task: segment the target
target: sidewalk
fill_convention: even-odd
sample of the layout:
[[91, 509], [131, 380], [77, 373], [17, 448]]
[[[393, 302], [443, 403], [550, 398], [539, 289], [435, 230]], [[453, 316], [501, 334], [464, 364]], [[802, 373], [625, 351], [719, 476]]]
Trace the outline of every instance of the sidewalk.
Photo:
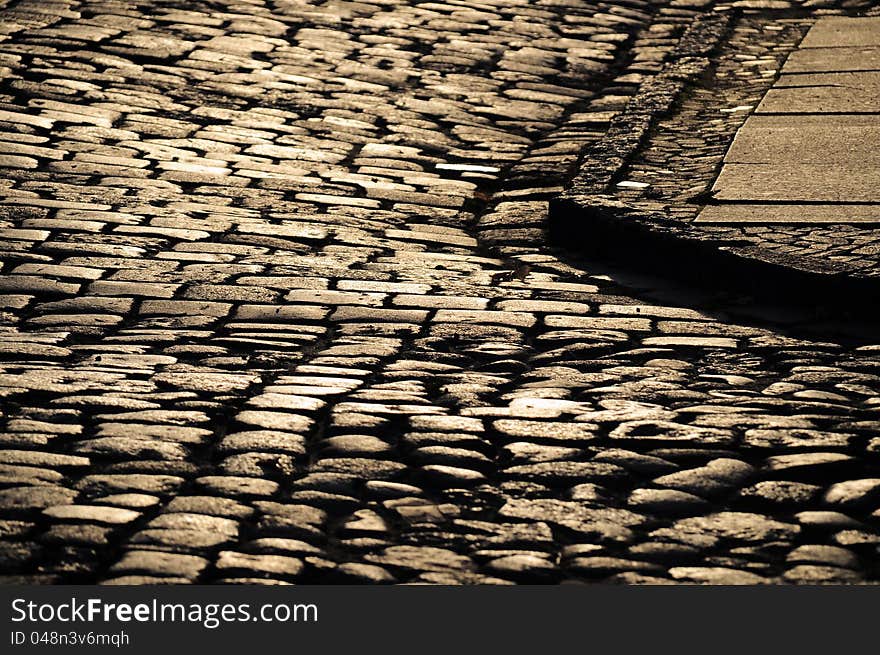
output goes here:
[[714, 204], [702, 210], [696, 222], [730, 223], [749, 222], [782, 223], [880, 223], [880, 18], [823, 18], [816, 23], [782, 68], [780, 76], [738, 133], [725, 158], [722, 170], [712, 189]]
[[[671, 228], [692, 222], [704, 204], [686, 199], [709, 188], [735, 131], [771, 85], [777, 67], [815, 21], [809, 9], [716, 11], [701, 0], [372, 2], [190, 0], [182, 10], [166, 2], [0, 0], [0, 66], [8, 72], [0, 106], [0, 581], [36, 584], [263, 584], [756, 583], [877, 582], [880, 538], [880, 347], [870, 332], [858, 341], [806, 318], [731, 319], [724, 299], [657, 301], [623, 273], [565, 259], [547, 238], [548, 203], [561, 192], [585, 146], [602, 155], [582, 198], [657, 204], [643, 191], [682, 197], [680, 221], [658, 211]], [[717, 69], [718, 83], [703, 97], [678, 97]], [[624, 178], [624, 153], [638, 155]], [[733, 55], [713, 62], [713, 48]]]

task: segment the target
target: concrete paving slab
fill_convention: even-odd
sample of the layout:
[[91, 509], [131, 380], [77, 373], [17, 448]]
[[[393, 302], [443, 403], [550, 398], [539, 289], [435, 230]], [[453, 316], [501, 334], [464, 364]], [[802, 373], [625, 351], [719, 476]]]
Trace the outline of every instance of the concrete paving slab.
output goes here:
[[880, 223], [880, 205], [866, 204], [825, 204], [821, 205], [805, 204], [731, 204], [711, 205], [704, 208], [695, 221], [697, 223], [786, 223], [790, 224], [819, 223], [827, 224], [838, 223]]
[[777, 115], [753, 115], [747, 118], [746, 125], [757, 128], [798, 129], [809, 129], [820, 128], [831, 129], [836, 127], [840, 128], [867, 129], [880, 126], [880, 114], [808, 114], [793, 116], [775, 114]]
[[880, 45], [880, 17], [859, 17], [855, 18], [847, 17], [826, 17], [816, 23], [801, 43], [800, 48], [832, 47], [853, 46]]
[[788, 58], [781, 71], [785, 74], [854, 71], [880, 71], [880, 46], [873, 47], [865, 46], [863, 47], [844, 47], [806, 48], [794, 51]]
[[[588, 259], [567, 257], [547, 242], [547, 212], [587, 142], [584, 174], [611, 181], [651, 137], [652, 118], [664, 119], [695, 95], [715, 105], [691, 116], [670, 142], [696, 143], [688, 166], [653, 168], [685, 181], [687, 202], [707, 186], [743, 113], [719, 113], [748, 104], [773, 81], [762, 73], [798, 42], [807, 20], [785, 11], [715, 12], [714, 6], [658, 0], [597, 14], [594, 2], [553, 2], [459, 3], [276, 1], [91, 3], [0, 1], [0, 57], [16, 92], [5, 92], [0, 113], [0, 194], [0, 260], [0, 557], [4, 581], [256, 583], [762, 582], [876, 579], [872, 561], [877, 493], [870, 478], [846, 487], [845, 475], [874, 476], [877, 354], [761, 318], [731, 319], [746, 309], [738, 290], [807, 302], [811, 323], [819, 303], [853, 312], [880, 308], [880, 275], [858, 296], [842, 271], [854, 270], [827, 248], [804, 258], [779, 249], [743, 246], [745, 229], [713, 228], [733, 236], [678, 249], [679, 234], [713, 229], [664, 219], [657, 231], [666, 249], [614, 221], [622, 254], [635, 267], [656, 253], [664, 268], [713, 286], [703, 300]], [[792, 550], [827, 533], [841, 548], [822, 558]], [[588, 101], [595, 112], [615, 111], [608, 128], [569, 120]], [[722, 71], [730, 82], [691, 95], [686, 88]], [[583, 195], [582, 223], [602, 220], [595, 196]], [[600, 232], [578, 242], [601, 251], [611, 244]], [[838, 225], [806, 244], [837, 240]], [[677, 533], [695, 547], [668, 546]], [[843, 566], [791, 566], [816, 560]]]
[[861, 88], [849, 86], [819, 86], [811, 87], [769, 89], [756, 110], [756, 113], [798, 114], [807, 113], [880, 113], [880, 100], [877, 86]]
[[764, 116], [758, 115], [749, 118], [737, 134], [725, 158], [725, 163], [751, 164], [796, 163], [827, 163], [844, 164], [855, 161], [872, 166], [880, 166], [880, 116], [869, 115]]
[[812, 202], [880, 202], [880, 168], [873, 166], [864, 166], [856, 162], [848, 165], [836, 164], [832, 166], [825, 164], [726, 164], [713, 187], [715, 200], [748, 201]]

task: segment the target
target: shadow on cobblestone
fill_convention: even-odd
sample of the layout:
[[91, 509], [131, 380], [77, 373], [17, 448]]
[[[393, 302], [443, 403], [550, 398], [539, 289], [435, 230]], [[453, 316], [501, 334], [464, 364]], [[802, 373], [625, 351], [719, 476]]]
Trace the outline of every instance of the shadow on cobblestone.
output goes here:
[[[588, 147], [579, 172], [565, 193], [551, 202], [551, 225], [557, 241], [600, 258], [610, 258], [658, 275], [683, 279], [690, 284], [748, 294], [768, 301], [817, 307], [824, 314], [876, 321], [880, 289], [876, 274], [876, 231], [870, 221], [846, 224], [853, 215], [875, 212], [876, 204], [852, 204], [872, 193], [870, 182], [858, 197], [835, 196], [836, 204], [765, 204], [731, 205], [714, 199], [713, 185], [735, 134], [778, 78], [781, 69], [815, 21], [815, 17], [791, 7], [728, 16], [725, 33], [721, 34], [718, 15], [695, 22], [688, 31], [698, 36], [693, 54], [685, 47], [681, 58], [670, 60], [639, 92], [602, 138]], [[726, 222], [718, 217], [738, 208], [753, 218], [752, 222]], [[718, 223], [694, 221], [703, 209], [714, 210]], [[797, 177], [777, 180], [784, 197]], [[831, 224], [809, 223], [808, 216], [820, 216]], [[799, 182], [803, 199], [811, 181], [804, 179]], [[853, 5], [850, 9], [857, 15], [867, 8]], [[780, 116], [781, 125], [797, 118]], [[809, 139], [798, 137], [801, 151]], [[828, 174], [825, 181], [848, 176]], [[789, 144], [785, 152], [797, 152], [799, 148]], [[871, 162], [860, 162], [871, 172]], [[861, 138], [871, 140], [869, 130]]]

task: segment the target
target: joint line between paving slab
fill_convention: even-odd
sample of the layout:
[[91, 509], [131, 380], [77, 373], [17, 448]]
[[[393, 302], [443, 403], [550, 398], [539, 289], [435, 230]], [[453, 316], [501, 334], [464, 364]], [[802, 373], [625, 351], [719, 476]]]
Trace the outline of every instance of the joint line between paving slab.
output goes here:
[[[559, 234], [584, 236], [587, 243], [608, 253], [625, 237], [629, 256], [643, 248], [645, 259], [663, 259], [664, 268], [676, 268], [675, 257], [697, 258], [710, 274], [716, 268], [725, 269], [718, 275], [730, 277], [772, 274], [773, 281], [790, 290], [819, 289], [836, 290], [845, 294], [857, 290], [872, 297], [880, 295], [875, 279], [858, 274], [859, 268], [840, 261], [836, 258], [814, 257], [758, 247], [747, 238], [737, 239], [728, 232], [723, 236], [706, 231], [703, 225], [684, 223], [657, 211], [630, 205], [611, 195], [612, 181], [627, 168], [634, 154], [638, 152], [647, 131], [638, 135], [638, 139], [616, 133], [614, 128], [628, 125], [643, 126], [625, 113], [614, 121], [605, 138], [586, 152], [579, 177], [565, 193], [551, 200], [550, 228]], [[834, 211], [848, 207], [856, 208], [874, 204], [867, 201], [833, 202], [815, 202], [804, 206], [829, 205]], [[684, 83], [675, 85], [675, 97], [666, 107], [667, 112], [688, 85], [700, 76], [691, 74]], [[671, 67], [671, 61], [646, 87], [657, 82]], [[871, 112], [849, 111], [840, 114], [871, 115]], [[721, 207], [730, 206], [726, 201], [718, 201], [709, 206]], [[767, 117], [785, 115], [774, 112], [758, 114]], [[614, 172], [610, 172], [609, 159], [619, 167]], [[751, 206], [769, 205], [756, 198]], [[791, 204], [791, 201], [780, 200], [772, 206]], [[751, 221], [739, 224], [741, 229], [755, 224]], [[656, 112], [652, 118], [656, 119], [666, 112]], [[859, 220], [862, 227], [873, 221]], [[625, 151], [614, 145], [629, 146]], [[773, 79], [778, 79], [782, 72], [777, 72]]]

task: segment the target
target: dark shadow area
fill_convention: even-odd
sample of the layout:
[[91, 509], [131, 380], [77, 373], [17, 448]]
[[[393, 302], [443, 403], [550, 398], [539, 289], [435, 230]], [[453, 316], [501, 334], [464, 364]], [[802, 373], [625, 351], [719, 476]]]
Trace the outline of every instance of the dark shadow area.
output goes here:
[[[578, 205], [576, 209], [564, 202], [552, 202], [549, 222], [551, 247], [560, 260], [573, 267], [608, 276], [623, 287], [637, 291], [639, 295], [660, 302], [677, 304], [718, 316], [719, 320], [733, 320], [779, 331], [794, 338], [827, 339], [854, 346], [877, 343], [880, 330], [880, 281], [793, 269], [781, 264], [753, 259], [703, 243], [684, 240], [646, 232], [642, 225], [625, 223], [617, 217], [610, 218], [600, 210], [590, 211]], [[569, 211], [578, 211], [578, 216], [572, 216]]]

